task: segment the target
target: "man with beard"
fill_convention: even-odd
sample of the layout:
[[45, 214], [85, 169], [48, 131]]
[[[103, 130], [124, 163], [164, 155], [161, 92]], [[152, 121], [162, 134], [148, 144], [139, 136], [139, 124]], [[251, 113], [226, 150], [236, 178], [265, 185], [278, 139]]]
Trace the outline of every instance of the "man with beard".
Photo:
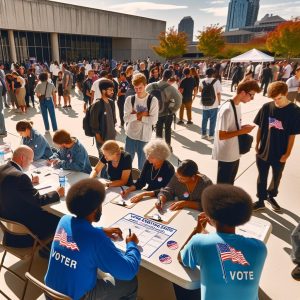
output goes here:
[[[53, 242], [51, 252], [47, 273], [45, 279], [47, 286], [67, 295], [74, 299], [136, 299], [137, 295], [137, 280], [136, 276], [141, 260], [141, 255], [137, 245], [139, 240], [134, 233], [130, 234], [126, 238], [126, 251], [124, 255], [114, 244], [111, 239], [118, 238], [122, 238], [122, 231], [118, 228], [106, 228], [93, 226], [92, 223], [100, 220], [102, 209], [102, 204], [105, 198], [105, 186], [96, 179], [85, 179], [78, 182], [71, 187], [66, 198], [67, 207], [72, 215], [65, 215], [59, 222]], [[110, 273], [113, 277], [97, 278], [97, 270], [98, 268], [104, 272]]]
[[90, 123], [92, 130], [95, 134], [96, 144], [98, 151], [105, 141], [110, 140], [115, 140], [116, 134], [115, 126], [116, 122], [115, 105], [113, 100], [111, 100], [114, 92], [114, 85], [112, 81], [108, 79], [104, 79], [99, 82], [99, 89], [101, 93], [101, 98], [96, 100], [92, 105], [90, 109]]
[[[33, 184], [38, 184], [39, 180], [38, 176], [33, 176], [31, 180], [24, 172], [28, 169], [32, 162], [34, 155], [33, 150], [29, 147], [24, 145], [16, 149], [13, 154], [12, 160], [0, 167], [0, 217], [21, 223], [30, 229], [36, 235], [41, 239], [45, 239], [53, 234], [59, 221], [59, 218], [43, 210], [42, 206], [58, 201], [64, 194], [64, 187], [59, 187], [55, 190], [44, 195], [40, 195], [38, 191], [34, 188]], [[7, 246], [18, 247], [26, 247], [32, 245], [33, 239], [29, 237], [11, 235], [5, 234], [4, 239]]]

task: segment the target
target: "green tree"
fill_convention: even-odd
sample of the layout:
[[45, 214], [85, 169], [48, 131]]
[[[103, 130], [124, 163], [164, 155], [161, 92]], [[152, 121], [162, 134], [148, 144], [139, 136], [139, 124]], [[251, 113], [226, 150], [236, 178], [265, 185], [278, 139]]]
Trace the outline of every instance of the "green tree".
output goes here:
[[211, 25], [207, 27], [206, 28], [205, 26], [203, 31], [199, 31], [199, 35], [197, 36], [198, 40], [198, 49], [207, 57], [213, 58], [220, 54], [225, 44], [224, 40], [222, 36], [222, 27], [219, 27], [217, 23], [216, 25]]
[[266, 43], [269, 51], [279, 54], [287, 56], [288, 58], [293, 57], [297, 57], [300, 53], [300, 20], [292, 21], [285, 22], [277, 26], [275, 30], [269, 34]]
[[159, 42], [159, 46], [153, 46], [152, 48], [155, 52], [158, 55], [167, 59], [173, 59], [179, 57], [180, 57], [187, 52], [187, 36], [184, 32], [179, 32], [172, 27], [165, 32], [161, 32], [158, 38]]

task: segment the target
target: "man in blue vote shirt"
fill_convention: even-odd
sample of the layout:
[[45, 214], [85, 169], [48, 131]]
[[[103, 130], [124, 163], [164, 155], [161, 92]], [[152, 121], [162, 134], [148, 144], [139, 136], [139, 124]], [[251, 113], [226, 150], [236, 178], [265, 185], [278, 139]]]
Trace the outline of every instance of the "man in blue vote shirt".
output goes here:
[[[67, 215], [62, 218], [59, 223], [53, 240], [47, 274], [46, 273], [45, 281], [48, 286], [71, 297], [73, 299], [122, 299], [131, 300], [136, 299], [137, 293], [137, 282], [136, 275], [138, 271], [141, 259], [141, 255], [138, 248], [138, 239], [134, 233], [126, 237], [126, 251], [124, 255], [112, 242], [110, 238], [122, 238], [122, 231], [118, 228], [109, 228], [95, 227], [91, 224], [100, 220], [105, 193], [104, 185], [95, 179], [85, 179], [78, 182], [71, 187], [66, 198], [66, 202], [69, 212], [75, 216]], [[97, 269], [111, 274], [114, 278], [105, 278], [106, 280], [97, 278]]]

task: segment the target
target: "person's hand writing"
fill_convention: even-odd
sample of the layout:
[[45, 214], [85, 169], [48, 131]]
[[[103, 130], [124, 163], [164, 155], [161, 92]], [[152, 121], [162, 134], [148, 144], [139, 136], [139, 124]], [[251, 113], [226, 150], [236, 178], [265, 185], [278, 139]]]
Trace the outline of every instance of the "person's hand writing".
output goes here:
[[132, 233], [129, 237], [129, 234], [126, 238], [126, 243], [133, 242], [137, 244], [139, 243], [139, 241], [135, 233]]
[[208, 220], [208, 219], [205, 213], [203, 212], [201, 212], [198, 216], [197, 226], [195, 227], [195, 231], [199, 233], [201, 233], [205, 228], [207, 224]]
[[122, 234], [122, 232], [120, 228], [112, 227], [108, 227], [110, 228], [103, 228], [103, 230], [108, 237], [115, 240], [119, 239], [123, 239]]

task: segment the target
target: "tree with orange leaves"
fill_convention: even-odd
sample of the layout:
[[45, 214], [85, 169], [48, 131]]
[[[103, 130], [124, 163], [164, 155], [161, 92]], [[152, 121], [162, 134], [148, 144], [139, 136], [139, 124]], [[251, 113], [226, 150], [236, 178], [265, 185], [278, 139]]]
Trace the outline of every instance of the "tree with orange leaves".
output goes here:
[[198, 49], [206, 56], [211, 58], [216, 56], [220, 53], [223, 48], [225, 44], [224, 40], [222, 36], [222, 27], [219, 27], [217, 23], [216, 25], [211, 25], [207, 27], [204, 27], [204, 30], [199, 32], [199, 35], [197, 36], [198, 40]]
[[300, 53], [300, 20], [291, 21], [285, 22], [277, 26], [275, 30], [269, 33], [266, 43], [269, 50], [277, 54], [286, 55], [288, 58], [293, 57], [297, 57]]
[[159, 42], [159, 46], [153, 46], [152, 48], [158, 55], [167, 59], [173, 59], [179, 57], [180, 57], [187, 52], [187, 48], [188, 42], [187, 35], [183, 32], [179, 32], [172, 27], [165, 32], [161, 32], [158, 38]]

